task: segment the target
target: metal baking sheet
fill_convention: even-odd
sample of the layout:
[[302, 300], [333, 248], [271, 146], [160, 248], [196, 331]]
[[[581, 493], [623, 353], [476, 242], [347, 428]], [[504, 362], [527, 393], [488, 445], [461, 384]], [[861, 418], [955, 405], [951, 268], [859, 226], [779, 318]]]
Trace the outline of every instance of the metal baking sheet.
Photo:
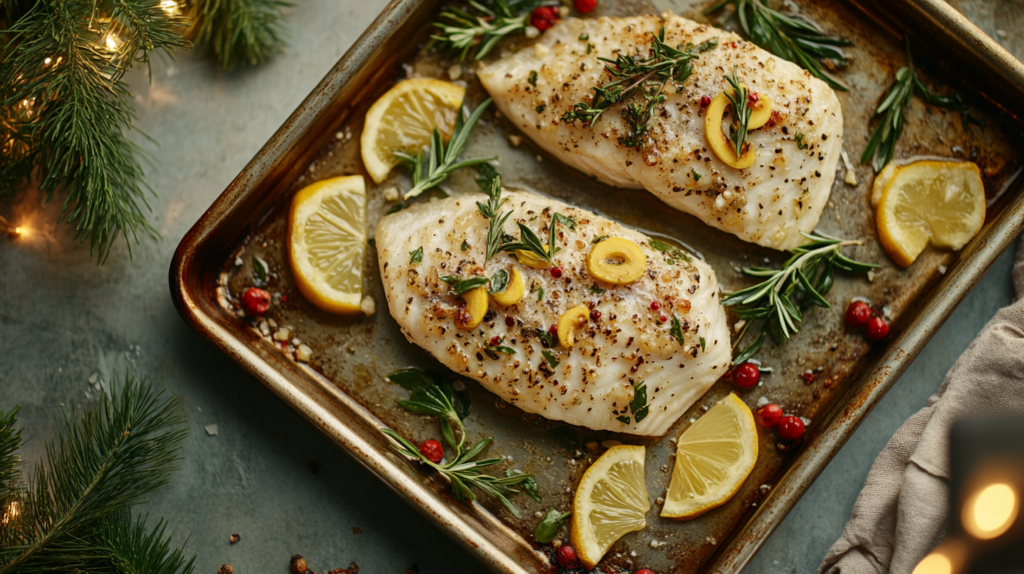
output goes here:
[[[542, 503], [517, 495], [523, 518], [518, 520], [489, 500], [468, 505], [455, 502], [447, 484], [395, 455], [378, 429], [386, 425], [417, 441], [436, 435], [436, 424], [396, 407], [405, 392], [383, 380], [390, 371], [405, 366], [440, 368], [429, 355], [407, 342], [387, 312], [374, 249], [367, 249], [364, 290], [377, 300], [378, 312], [370, 318], [327, 315], [304, 301], [291, 280], [285, 249], [286, 209], [296, 189], [325, 177], [364, 173], [357, 148], [363, 113], [380, 94], [407, 74], [446, 77], [450, 64], [422, 48], [440, 1], [394, 0], [182, 240], [171, 266], [170, 285], [178, 309], [185, 319], [496, 572], [519, 573], [555, 572], [546, 555], [531, 542], [536, 513], [551, 506], [567, 509], [578, 477], [612, 440], [647, 446], [647, 481], [652, 500], [667, 490], [674, 438], [705, 408], [735, 388], [720, 381], [663, 437], [646, 439], [570, 427], [522, 412], [466, 380], [474, 409], [466, 424], [471, 438], [496, 437], [490, 453], [510, 456], [508, 467], [535, 473], [545, 497]], [[897, 269], [878, 244], [867, 198], [872, 170], [857, 165], [858, 186], [845, 185], [840, 172], [818, 230], [866, 242], [849, 252], [857, 258], [882, 264], [871, 280], [841, 275], [828, 298], [835, 308], [808, 312], [800, 333], [784, 347], [769, 345], [757, 356], [775, 371], [757, 388], [739, 394], [751, 408], [763, 396], [811, 420], [804, 443], [788, 452], [778, 449], [771, 433], [762, 433], [758, 464], [737, 495], [722, 507], [689, 522], [663, 520], [651, 512], [646, 530], [628, 535], [613, 546], [600, 566], [610, 572], [647, 567], [659, 572], [735, 572], [743, 567], [866, 415], [1023, 226], [1024, 200], [1020, 178], [1020, 115], [1024, 109], [1024, 67], [949, 6], [934, 0], [798, 0], [795, 5], [826, 28], [854, 39], [852, 66], [841, 75], [852, 89], [839, 95], [845, 115], [845, 151], [855, 161], [868, 137], [868, 118], [904, 58], [902, 34], [909, 34], [926, 81], [942, 90], [958, 89], [986, 122], [986, 128], [965, 130], [957, 113], [911, 103], [896, 158], [932, 155], [976, 160], [984, 171], [990, 209], [982, 233], [958, 254], [928, 249], [909, 270]], [[731, 290], [750, 284], [737, 270], [742, 265], [782, 262], [784, 254], [748, 244], [667, 208], [647, 192], [600, 186], [524, 141], [515, 148], [508, 141], [515, 128], [490, 110], [466, 147], [474, 155], [498, 155], [505, 184], [553, 196], [691, 247], [713, 265], [724, 288]], [[259, 323], [236, 317], [234, 300], [251, 282], [253, 255], [266, 260], [276, 303], [267, 317], [314, 349], [309, 365], [294, 362], [292, 345], [273, 340]], [[854, 296], [866, 297], [892, 315], [893, 334], [884, 346], [872, 346], [842, 327], [842, 308]], [[687, 0], [603, 0], [596, 16], [656, 13], [667, 10], [731, 30], [731, 22], [699, 15], [706, 3]], [[385, 184], [370, 187], [368, 215], [371, 230], [388, 207], [381, 191], [390, 186], [408, 187], [406, 176], [397, 170]], [[443, 187], [450, 193], [474, 192], [471, 171], [453, 176]], [[472, 103], [486, 97], [467, 66], [462, 69]], [[934, 46], [942, 46], [943, 61], [927, 60]], [[810, 385], [799, 376], [807, 370], [815, 374]]]

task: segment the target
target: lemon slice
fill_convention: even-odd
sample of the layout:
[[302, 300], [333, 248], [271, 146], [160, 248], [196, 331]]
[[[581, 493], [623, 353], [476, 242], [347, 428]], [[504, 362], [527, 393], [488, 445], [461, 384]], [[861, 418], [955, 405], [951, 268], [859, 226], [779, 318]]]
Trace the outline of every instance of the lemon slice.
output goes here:
[[576, 491], [573, 505], [572, 532], [571, 539], [580, 559], [588, 570], [593, 569], [614, 542], [627, 533], [643, 529], [646, 525], [645, 515], [650, 508], [644, 477], [645, 448], [641, 446], [618, 445], [611, 448], [598, 459], [584, 474]]
[[978, 165], [970, 162], [919, 161], [899, 168], [886, 186], [878, 206], [876, 216], [879, 238], [883, 246], [896, 263], [903, 267], [910, 266], [929, 243], [937, 247], [959, 250], [979, 232], [985, 220], [986, 204], [984, 189]]
[[736, 493], [753, 468], [758, 456], [758, 438], [753, 416], [749, 408], [734, 394], [728, 394], [679, 436], [674, 469], [661, 516], [684, 519], [693, 518], [725, 503]]
[[417, 78], [399, 82], [376, 101], [366, 114], [361, 140], [361, 153], [364, 164], [373, 181], [381, 184], [393, 167], [399, 163], [394, 151], [402, 151], [415, 154], [424, 146], [429, 145], [435, 127], [440, 131], [445, 142], [450, 137], [466, 89], [447, 82], [426, 78]]
[[366, 196], [363, 176], [343, 176], [317, 182], [300, 190], [292, 201], [289, 218], [289, 250], [292, 269], [298, 289], [311, 303], [329, 312], [344, 314], [360, 312], [364, 255], [367, 242], [365, 214]]

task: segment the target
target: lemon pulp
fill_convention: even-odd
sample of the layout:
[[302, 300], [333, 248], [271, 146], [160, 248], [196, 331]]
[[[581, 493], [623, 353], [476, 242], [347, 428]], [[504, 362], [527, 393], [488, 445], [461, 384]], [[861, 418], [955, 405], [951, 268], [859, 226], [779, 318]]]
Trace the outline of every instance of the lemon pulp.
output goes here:
[[361, 153], [364, 164], [373, 181], [380, 184], [399, 161], [394, 152], [401, 151], [415, 155], [430, 142], [433, 131], [436, 127], [446, 142], [450, 136], [465, 93], [464, 88], [440, 80], [425, 78], [402, 80], [377, 100], [366, 114], [361, 140]]
[[338, 313], [359, 313], [362, 291], [362, 270], [366, 245], [365, 200], [365, 185], [362, 176], [344, 176], [318, 182], [298, 191], [292, 203], [289, 221], [289, 249], [294, 277], [300, 291], [310, 302], [327, 311]]
[[693, 518], [725, 503], [736, 493], [752, 469], [757, 459], [758, 447], [757, 432], [751, 411], [736, 395], [730, 394], [719, 402], [681, 434], [678, 440], [675, 466], [661, 516], [675, 518]]

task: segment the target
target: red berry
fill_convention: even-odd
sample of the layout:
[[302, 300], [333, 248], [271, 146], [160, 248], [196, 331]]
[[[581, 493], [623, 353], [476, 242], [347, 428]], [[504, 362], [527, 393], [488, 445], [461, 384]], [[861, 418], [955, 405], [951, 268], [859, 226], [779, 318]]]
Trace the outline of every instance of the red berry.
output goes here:
[[244, 292], [241, 298], [241, 304], [244, 311], [248, 316], [259, 316], [264, 314], [269, 308], [271, 301], [271, 296], [267, 291], [255, 287], [251, 287]]
[[577, 553], [573, 547], [569, 545], [562, 545], [556, 552], [556, 560], [560, 566], [567, 569], [575, 567], [578, 563]]
[[419, 446], [419, 450], [422, 455], [430, 461], [434, 463], [438, 463], [443, 459], [444, 453], [442, 445], [436, 440], [432, 439], [429, 439], [422, 442]]
[[657, 311], [661, 308], [661, 304], [657, 301], [653, 301], [650, 305], [650, 309], [653, 311]]
[[550, 275], [556, 279], [561, 278], [563, 274], [563, 270], [561, 266], [555, 266], [550, 269]]
[[702, 95], [700, 101], [700, 105], [701, 109], [706, 108], [710, 105], [711, 101], [711, 97], [707, 95]]
[[867, 326], [872, 314], [871, 307], [862, 301], [854, 301], [848, 307], [845, 317], [846, 324], [850, 329], [857, 330], [862, 329]]
[[747, 362], [736, 367], [733, 371], [733, 380], [737, 387], [744, 388], [752, 388], [758, 384], [760, 377], [760, 372], [755, 364]]
[[638, 570], [635, 574], [654, 574], [651, 570], [647, 569], [640, 569], [642, 570]]
[[592, 321], [596, 322], [600, 319], [602, 315], [600, 311], [595, 310], [590, 313], [590, 317]]
[[531, 24], [540, 31], [544, 31], [552, 27], [558, 18], [558, 13], [556, 7], [546, 6], [542, 6], [533, 10], [531, 14]]
[[789, 441], [796, 441], [803, 437], [805, 430], [804, 424], [800, 418], [792, 415], [787, 415], [782, 417], [778, 424], [778, 432], [782, 439]]
[[501, 337], [499, 336], [493, 336], [490, 341], [491, 346], [496, 346], [500, 344], [501, 342]]
[[574, 0], [574, 6], [576, 10], [582, 13], [589, 13], [595, 9], [597, 5], [597, 0]]
[[873, 317], [868, 321], [865, 333], [866, 338], [870, 341], [879, 341], [885, 338], [889, 333], [889, 327], [886, 321], [880, 317]]
[[549, 333], [552, 335], [556, 335], [557, 337], [558, 329], [557, 324], [553, 324], [549, 329]]
[[760, 424], [766, 428], [773, 428], [778, 425], [784, 414], [782, 408], [778, 405], [774, 403], [770, 403], [760, 408], [757, 412], [757, 418]]
[[800, 375], [807, 386], [813, 383], [815, 379], [815, 375], [810, 371], [806, 371]]
[[664, 323], [668, 320], [667, 316], [665, 315], [660, 315], [659, 318], [659, 322]]

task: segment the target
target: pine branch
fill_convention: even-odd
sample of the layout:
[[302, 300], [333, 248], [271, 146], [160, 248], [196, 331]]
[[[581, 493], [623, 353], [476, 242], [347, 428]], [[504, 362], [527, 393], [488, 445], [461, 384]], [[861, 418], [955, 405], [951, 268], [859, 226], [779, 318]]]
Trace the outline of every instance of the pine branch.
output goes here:
[[[150, 557], [167, 543], [160, 528], [147, 536], [124, 535], [124, 524], [131, 506], [145, 501], [146, 495], [168, 483], [187, 430], [173, 428], [184, 422], [176, 413], [176, 401], [162, 399], [143, 382], [129, 377], [116, 391], [86, 408], [84, 413], [73, 418], [66, 413], [58, 422], [57, 439], [46, 444], [48, 466], [40, 467], [33, 488], [19, 493], [19, 516], [0, 530], [0, 574], [29, 573], [57, 570], [105, 570], [96, 566], [119, 557], [124, 559]], [[108, 534], [106, 545], [96, 543], [94, 537], [106, 530]], [[109, 543], [118, 540], [126, 542], [120, 546]]]
[[193, 571], [195, 556], [186, 560], [181, 548], [172, 548], [170, 535], [166, 532], [166, 522], [160, 519], [152, 529], [147, 528], [145, 514], [134, 519], [126, 512], [107, 522], [90, 540], [95, 540], [96, 546], [107, 552], [107, 561], [116, 568], [116, 572], [154, 574], [185, 574]]
[[[20, 457], [14, 453], [22, 446], [22, 430], [15, 427], [17, 419], [18, 407], [9, 412], [0, 411], [0, 503], [8, 498], [16, 487], [21, 475], [20, 468]], [[2, 520], [3, 509], [0, 507], [0, 520]]]
[[274, 56], [283, 53], [286, 46], [287, 33], [281, 21], [283, 9], [293, 5], [285, 0], [195, 0], [191, 14], [195, 23], [191, 34], [195, 41], [206, 45], [207, 52], [215, 58], [225, 70], [230, 70], [240, 63], [252, 66], [260, 65], [268, 61]]
[[[75, 239], [89, 242], [91, 254], [104, 262], [118, 236], [123, 237], [131, 251], [131, 239], [138, 243], [140, 234], [155, 238], [156, 232], [146, 219], [149, 208], [140, 157], [143, 150], [126, 136], [134, 117], [128, 88], [120, 79], [134, 61], [148, 62], [149, 51], [187, 46], [183, 35], [185, 20], [162, 11], [154, 0], [108, 0], [95, 6], [87, 2], [71, 0], [41, 0], [11, 27], [0, 69], [0, 107], [7, 109], [0, 125], [0, 146], [21, 151], [0, 159], [0, 170], [13, 174], [1, 179], [7, 190], [17, 191], [36, 167], [42, 168], [40, 187], [48, 202], [58, 195], [64, 199], [60, 219], [75, 227]], [[107, 8], [112, 16], [104, 25], [93, 17]]]

